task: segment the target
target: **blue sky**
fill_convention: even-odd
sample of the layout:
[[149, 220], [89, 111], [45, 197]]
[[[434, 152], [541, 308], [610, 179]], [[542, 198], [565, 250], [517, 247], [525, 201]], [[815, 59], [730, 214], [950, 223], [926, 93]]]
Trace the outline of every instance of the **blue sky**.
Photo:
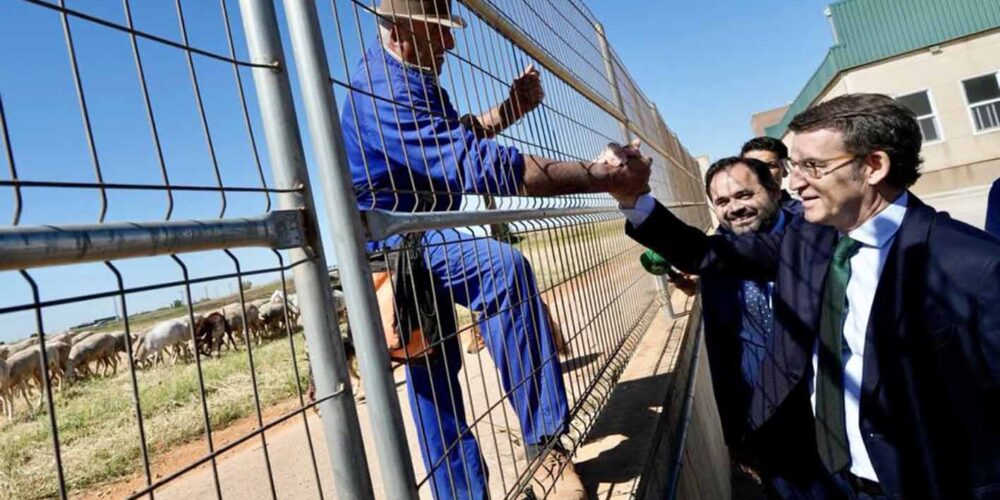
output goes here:
[[831, 2], [826, 0], [715, 0], [707, 1], [655, 0], [595, 1], [587, 2], [596, 17], [602, 20], [609, 39], [638, 84], [657, 105], [665, 120], [693, 155], [708, 154], [713, 160], [738, 153], [743, 142], [751, 137], [750, 120], [752, 113], [784, 105], [794, 99], [832, 44], [832, 37], [823, 10]]
[[[814, 0], [732, 0], [705, 2], [631, 0], [627, 2], [593, 0], [588, 3], [637, 83], [653, 101], [692, 154], [731, 155], [750, 134], [750, 114], [792, 100], [830, 45], [830, 33], [822, 13], [825, 2]], [[94, 182], [95, 178], [58, 12], [18, 0], [7, 0], [0, 11], [0, 45], [6, 49], [0, 87], [18, 172], [22, 179]], [[173, 184], [214, 185], [216, 164], [225, 185], [259, 186], [253, 153], [242, 117], [232, 65], [194, 56], [216, 161], [209, 154], [183, 52], [144, 40], [139, 41], [166, 167]], [[128, 35], [70, 18], [99, 161], [106, 182], [161, 184], [160, 162], [153, 144]], [[78, 189], [25, 189], [21, 224], [96, 223], [100, 210], [98, 191]], [[101, 263], [32, 270], [43, 300], [115, 290], [114, 275]], [[229, 53], [218, 2], [184, 1], [188, 35], [193, 46], [223, 54]], [[163, 220], [169, 206], [165, 194], [153, 191], [109, 191], [106, 221]], [[173, 40], [181, 40], [172, 1], [131, 1], [136, 28]], [[127, 288], [181, 279], [181, 268], [167, 257], [119, 261]], [[111, 298], [46, 309], [45, 329], [50, 332], [116, 312]], [[219, 217], [222, 197], [207, 193], [175, 193], [172, 219]], [[354, 15], [346, 7], [340, 12], [350, 69], [360, 52], [358, 39], [370, 40], [375, 34], [368, 14], [361, 13], [362, 34], [358, 35]], [[218, 251], [185, 256], [192, 277], [236, 271], [226, 254]], [[334, 77], [347, 78], [329, 2], [318, 2]], [[0, 308], [30, 301], [30, 288], [16, 272], [0, 272]], [[503, 98], [507, 89], [497, 82], [478, 82], [488, 95], [481, 103], [452, 88], [452, 95], [460, 112], [480, 111]], [[225, 217], [257, 215], [266, 209], [266, 197], [256, 194], [228, 194]], [[273, 187], [249, 69], [240, 70], [266, 178]], [[129, 296], [129, 312], [148, 311], [183, 296], [181, 287]], [[120, 1], [69, 1], [69, 6], [116, 23], [126, 23]], [[36, 330], [31, 312], [5, 315], [0, 341], [22, 337]], [[270, 250], [237, 250], [244, 270], [278, 265]], [[595, 141], [571, 134], [560, 138], [560, 149], [580, 157], [591, 156]], [[193, 286], [193, 298], [225, 294], [234, 289], [235, 279]], [[238, 59], [246, 59], [236, 0], [228, 0]], [[10, 224], [13, 212], [12, 191], [0, 187], [0, 224]], [[451, 61], [444, 78], [449, 87], [471, 75]], [[301, 107], [299, 117], [314, 186], [318, 181]], [[494, 69], [508, 78], [519, 72], [524, 61], [501, 61]], [[566, 96], [551, 79], [546, 81], [554, 103]], [[617, 134], [615, 125], [592, 123], [611, 136]], [[248, 278], [260, 284], [278, 278], [273, 274]], [[7, 161], [0, 159], [0, 178], [9, 178]], [[323, 235], [329, 249], [330, 228], [323, 224]], [[343, 89], [334, 87], [340, 103]]]

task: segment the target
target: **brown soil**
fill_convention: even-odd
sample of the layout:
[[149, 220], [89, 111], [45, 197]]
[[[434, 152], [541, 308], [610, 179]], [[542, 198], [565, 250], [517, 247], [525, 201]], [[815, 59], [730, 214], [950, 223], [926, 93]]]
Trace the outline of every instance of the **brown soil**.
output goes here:
[[[168, 451], [153, 458], [151, 465], [154, 482], [204, 457], [207, 453], [207, 441], [203, 438], [174, 447]], [[83, 499], [125, 498], [147, 486], [144, 474], [140, 473], [130, 477], [71, 495], [72, 498]], [[258, 424], [256, 414], [238, 420], [224, 428], [213, 432], [213, 443], [218, 448], [226, 445], [258, 429]], [[263, 419], [265, 424], [288, 413], [299, 407], [298, 398], [293, 398], [263, 410]], [[251, 438], [219, 456], [216, 461], [221, 461], [233, 455], [239, 454], [252, 447], [260, 444], [259, 438]], [[270, 433], [301, 422], [301, 418], [291, 418], [267, 430]], [[209, 462], [193, 470], [210, 469]]]

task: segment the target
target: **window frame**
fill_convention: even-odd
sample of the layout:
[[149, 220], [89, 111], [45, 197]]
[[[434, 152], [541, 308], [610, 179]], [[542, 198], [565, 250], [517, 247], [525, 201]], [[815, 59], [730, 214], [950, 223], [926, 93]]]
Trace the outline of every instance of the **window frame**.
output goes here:
[[[974, 136], [990, 134], [1000, 132], [1000, 125], [990, 128], [981, 130], [977, 129], [975, 118], [971, 107], [986, 104], [984, 103], [972, 104], [969, 100], [964, 83], [969, 80], [991, 75], [998, 81], [998, 85], [1000, 85], [1000, 68], [993, 70], [964, 77], [958, 80], [958, 86], [963, 98], [965, 106], [967, 118], [969, 122], [972, 133]], [[1000, 102], [1000, 97], [995, 100], [987, 101], [986, 103]]]
[[[922, 140], [922, 146], [938, 144], [946, 141], [943, 126], [939, 118], [938, 109], [935, 102], [932, 90], [930, 87], [899, 93], [891, 97], [898, 102], [899, 97], [905, 97], [921, 93], [926, 93], [931, 110], [931, 115], [917, 115], [918, 124], [921, 118], [931, 117], [938, 135], [937, 139], [930, 141]], [[971, 111], [970, 118], [971, 120]]]

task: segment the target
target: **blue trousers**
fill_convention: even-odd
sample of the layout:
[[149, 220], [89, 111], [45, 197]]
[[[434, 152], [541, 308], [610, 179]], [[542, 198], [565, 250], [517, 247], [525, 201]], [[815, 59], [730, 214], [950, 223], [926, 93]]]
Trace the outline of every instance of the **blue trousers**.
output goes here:
[[[473, 235], [453, 230], [427, 232], [424, 238], [426, 263], [433, 277], [437, 300], [458, 303], [480, 314], [480, 327], [484, 340], [498, 370], [502, 386], [518, 418], [526, 447], [531, 447], [565, 432], [568, 407], [558, 357], [530, 264], [516, 248], [491, 239], [473, 239]], [[417, 361], [407, 366], [408, 393], [423, 460], [431, 477], [430, 483], [436, 499], [488, 498], [487, 470], [473, 433], [467, 423], [458, 375], [462, 362], [461, 346], [457, 338], [454, 317], [440, 318], [447, 337], [437, 358], [429, 363]]]

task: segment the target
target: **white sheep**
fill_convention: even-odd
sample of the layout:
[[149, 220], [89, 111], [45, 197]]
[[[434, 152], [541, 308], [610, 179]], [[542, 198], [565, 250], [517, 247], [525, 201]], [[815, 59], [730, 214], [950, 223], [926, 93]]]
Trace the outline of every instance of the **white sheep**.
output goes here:
[[[176, 363], [179, 348], [183, 349], [191, 339], [191, 333], [187, 319], [170, 319], [162, 322], [140, 335], [133, 347], [133, 353], [135, 364], [146, 365], [163, 361], [163, 350], [174, 346], [174, 351], [170, 353], [172, 357], [172, 363]], [[196, 325], [201, 316], [196, 317]]]
[[226, 306], [222, 309], [222, 313], [230, 324], [233, 331], [239, 334], [241, 339], [245, 340], [249, 340], [256, 337], [258, 346], [260, 343], [263, 326], [259, 318], [259, 310], [257, 306], [251, 303], [246, 303], [246, 315], [247, 319], [245, 322], [242, 308], [239, 303], [233, 303]]
[[[13, 410], [13, 401], [18, 393], [22, 395], [27, 405], [29, 414], [33, 414], [33, 407], [28, 397], [30, 387], [29, 382], [35, 382], [40, 388], [42, 376], [38, 351], [33, 349], [19, 351], [6, 360], [8, 374], [4, 389], [7, 393], [7, 399], [10, 405], [6, 407], [8, 418], [12, 418]], [[41, 403], [41, 392], [39, 398], [39, 406]]]
[[[62, 341], [49, 341], [47, 340], [45, 344], [46, 352], [46, 359], [48, 363], [48, 369], [52, 379], [58, 383], [57, 387], [61, 392], [71, 350], [70, 344]], [[37, 354], [40, 348], [36, 347], [31, 350]]]
[[8, 386], [9, 374], [9, 368], [5, 359], [0, 359], [0, 406], [2, 406], [4, 413], [8, 420], [12, 420], [13, 414], [12, 400], [10, 397], [10, 391]]
[[117, 370], [116, 337], [109, 333], [100, 333], [89, 336], [85, 339], [73, 345], [70, 352], [65, 374], [69, 380], [73, 380], [79, 371], [85, 374], [90, 374], [89, 363], [97, 363], [97, 369], [104, 367], [105, 376], [110, 367], [115, 374]]
[[9, 344], [0, 345], [0, 357], [7, 359], [14, 354], [22, 351], [39, 343], [38, 337], [30, 337], [30, 338]]

